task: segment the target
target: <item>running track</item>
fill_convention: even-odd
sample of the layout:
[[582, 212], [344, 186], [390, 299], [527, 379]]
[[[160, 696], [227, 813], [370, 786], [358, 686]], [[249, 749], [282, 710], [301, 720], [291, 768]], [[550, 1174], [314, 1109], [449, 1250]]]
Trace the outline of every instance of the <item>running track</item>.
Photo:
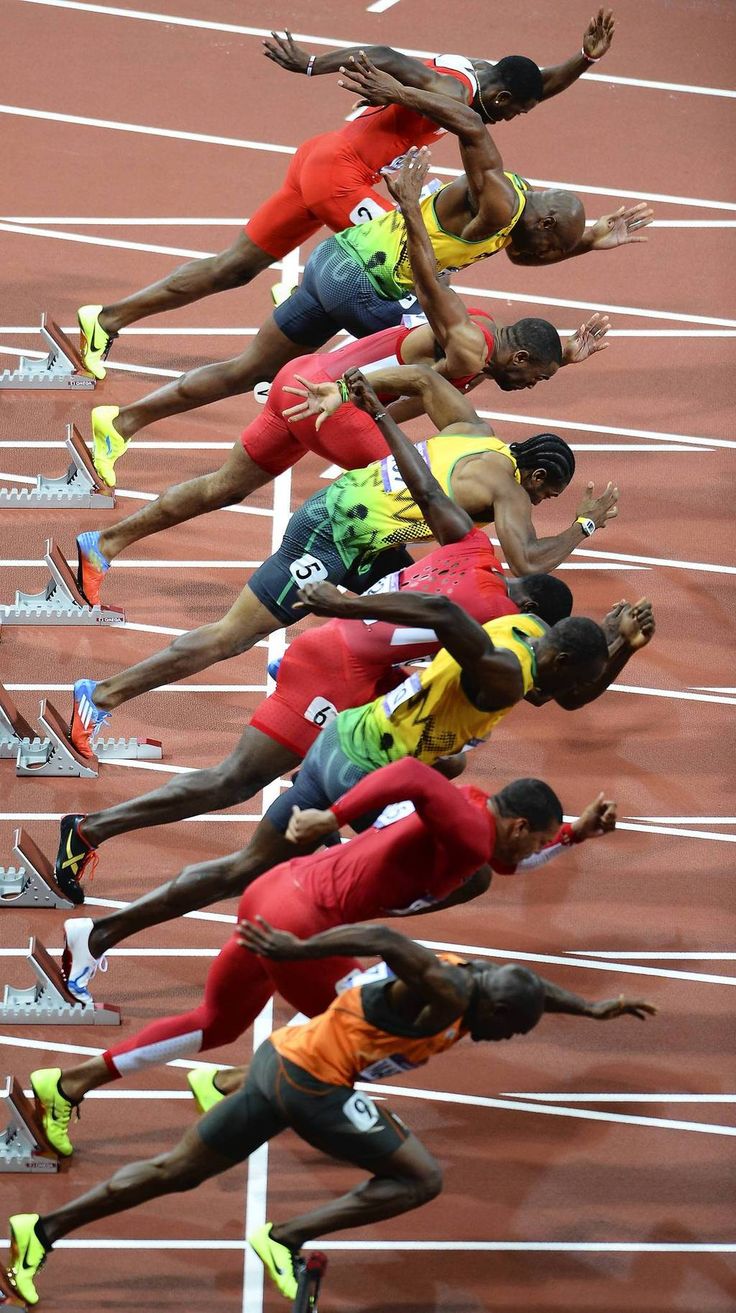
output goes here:
[[[602, 614], [615, 599], [650, 594], [657, 608], [657, 639], [598, 704], [572, 718], [557, 709], [519, 709], [474, 761], [475, 779], [489, 787], [521, 773], [549, 778], [575, 815], [600, 786], [620, 800], [621, 832], [526, 880], [500, 881], [485, 903], [410, 926], [434, 941], [529, 961], [571, 988], [594, 995], [639, 991], [662, 1009], [656, 1021], [600, 1027], [558, 1018], [504, 1050], [467, 1048], [404, 1081], [391, 1101], [446, 1165], [446, 1192], [425, 1210], [325, 1245], [333, 1255], [323, 1308], [348, 1313], [621, 1313], [726, 1313], [736, 1302], [732, 1239], [734, 1084], [725, 1056], [733, 1038], [734, 908], [730, 867], [736, 835], [728, 739], [736, 693], [730, 660], [735, 563], [728, 533], [732, 494], [733, 249], [736, 197], [723, 160], [735, 129], [732, 6], [618, 0], [616, 45], [596, 76], [498, 135], [507, 162], [530, 178], [575, 184], [593, 216], [634, 197], [658, 198], [649, 244], [544, 271], [517, 270], [500, 259], [461, 276], [504, 319], [536, 312], [571, 330], [591, 308], [615, 309], [613, 346], [598, 360], [518, 399], [488, 387], [480, 399], [509, 439], [554, 427], [576, 445], [582, 479], [618, 479], [622, 516], [567, 571], [580, 613]], [[260, 57], [263, 7], [250, 0], [177, 0], [174, 16], [140, 0], [135, 10], [48, 0], [5, 0], [4, 61], [1, 355], [38, 346], [32, 329], [44, 307], [68, 327], [80, 300], [110, 300], [159, 276], [188, 253], [218, 250], [281, 178], [288, 151], [307, 135], [334, 126], [350, 105], [334, 81], [298, 82]], [[60, 1250], [40, 1287], [48, 1310], [204, 1307], [222, 1313], [281, 1308], [244, 1255], [243, 1236], [263, 1218], [308, 1206], [355, 1179], [284, 1135], [258, 1162], [198, 1191], [89, 1228]], [[167, 633], [215, 618], [282, 531], [287, 511], [317, 487], [322, 466], [310, 459], [275, 491], [136, 548], [117, 568], [108, 599], [128, 608], [127, 632], [6, 630], [1, 676], [28, 717], [46, 692], [66, 709], [70, 682], [82, 672], [102, 676], [160, 647]], [[486, 6], [465, 0], [451, 25], [438, 7], [400, 0], [381, 14], [350, 4], [297, 4], [268, 18], [325, 45], [382, 40], [414, 51], [465, 50], [496, 57], [517, 49], [550, 63], [574, 50], [589, 9], [568, 4], [562, 24], [540, 0]], [[132, 1159], [170, 1146], [193, 1116], [179, 1068], [169, 1067], [87, 1101], [72, 1172], [45, 1182], [6, 1177], [9, 1211], [51, 1208]], [[165, 770], [218, 761], [263, 693], [266, 653], [262, 648], [117, 712], [114, 733], [151, 733], [165, 740]], [[97, 401], [130, 401], [164, 372], [223, 357], [269, 313], [268, 274], [246, 289], [145, 324], [122, 338]], [[227, 906], [140, 936], [115, 959], [101, 994], [122, 1005], [126, 1027], [192, 1004], [234, 909]], [[259, 797], [229, 815], [121, 839], [105, 849], [88, 905], [133, 898], [185, 864], [242, 845], [263, 804]], [[121, 465], [122, 513], [140, 496], [213, 467], [257, 406], [248, 398], [168, 421], [141, 437]], [[106, 767], [97, 782], [18, 781], [5, 763], [0, 863], [18, 821], [51, 853], [60, 813], [125, 798], [166, 778], [147, 768]], [[85, 397], [2, 392], [0, 469], [17, 478], [61, 471], [63, 426], [71, 418], [87, 432]], [[67, 514], [6, 514], [0, 529], [0, 597], [42, 584], [43, 539], [52, 532], [71, 557], [77, 522]], [[105, 1045], [108, 1031], [39, 1028], [4, 1034], [2, 1069], [18, 1073]], [[21, 960], [30, 931], [58, 949], [61, 917], [2, 916], [3, 974], [27, 984]], [[568, 520], [573, 498], [539, 517], [552, 532]], [[433, 153], [440, 170], [458, 168], [455, 145], [447, 139]], [[236, 1062], [253, 1047], [251, 1035], [221, 1058]]]

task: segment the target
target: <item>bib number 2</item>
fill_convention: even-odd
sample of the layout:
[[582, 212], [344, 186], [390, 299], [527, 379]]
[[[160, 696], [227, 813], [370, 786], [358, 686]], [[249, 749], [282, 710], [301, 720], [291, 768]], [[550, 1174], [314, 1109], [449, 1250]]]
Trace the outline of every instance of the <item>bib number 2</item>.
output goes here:
[[328, 579], [328, 570], [324, 563], [310, 553], [306, 553], [289, 565], [289, 572], [296, 583], [301, 587], [306, 583], [320, 582]]

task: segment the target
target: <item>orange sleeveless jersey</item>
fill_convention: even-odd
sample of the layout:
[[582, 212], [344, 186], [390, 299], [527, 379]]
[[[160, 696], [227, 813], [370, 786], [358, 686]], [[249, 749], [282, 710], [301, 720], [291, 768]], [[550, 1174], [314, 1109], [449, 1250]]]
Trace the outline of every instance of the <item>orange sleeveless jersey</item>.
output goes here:
[[[351, 1086], [357, 1078], [372, 1081], [381, 1080], [422, 1065], [433, 1056], [450, 1048], [468, 1033], [461, 1014], [449, 1025], [433, 1035], [402, 1035], [380, 1027], [368, 1020], [365, 1003], [374, 991], [384, 989], [382, 985], [357, 985], [337, 996], [328, 1010], [302, 1025], [281, 1028], [270, 1035], [271, 1043], [282, 1056], [327, 1084]], [[449, 965], [464, 965], [467, 960], [451, 953], [437, 955]]]

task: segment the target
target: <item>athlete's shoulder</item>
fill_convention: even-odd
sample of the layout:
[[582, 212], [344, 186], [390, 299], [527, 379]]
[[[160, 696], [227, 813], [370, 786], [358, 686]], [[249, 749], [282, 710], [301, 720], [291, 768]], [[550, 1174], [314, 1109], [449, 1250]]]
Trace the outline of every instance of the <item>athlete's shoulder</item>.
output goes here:
[[478, 81], [474, 66], [470, 59], [463, 56], [448, 54], [441, 54], [427, 61], [428, 66], [443, 74], [453, 75], [466, 84], [471, 100], [478, 94]]

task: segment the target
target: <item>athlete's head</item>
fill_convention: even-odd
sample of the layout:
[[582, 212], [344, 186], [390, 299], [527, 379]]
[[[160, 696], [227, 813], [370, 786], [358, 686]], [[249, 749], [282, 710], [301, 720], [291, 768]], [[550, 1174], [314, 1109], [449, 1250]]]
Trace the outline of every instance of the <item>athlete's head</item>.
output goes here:
[[575, 457], [569, 445], [558, 435], [550, 433], [540, 433], [520, 443], [511, 443], [509, 448], [517, 463], [522, 486], [528, 494], [533, 505], [537, 505], [544, 500], [557, 497], [565, 490], [575, 473]]
[[531, 1031], [543, 1015], [545, 1002], [544, 988], [538, 976], [526, 968], [511, 964], [488, 969], [474, 976], [472, 995], [463, 1019], [473, 1041], [500, 1041]]
[[513, 230], [511, 250], [543, 259], [568, 254], [577, 246], [585, 231], [585, 211], [581, 201], [571, 192], [559, 189], [527, 191], [525, 208]]
[[494, 380], [502, 390], [517, 390], [531, 387], [552, 377], [562, 365], [563, 355], [561, 340], [555, 328], [547, 321], [540, 318], [528, 317], [508, 326], [496, 328], [494, 350], [483, 371]]
[[608, 647], [603, 630], [595, 621], [582, 617], [570, 617], [555, 624], [549, 632], [535, 642], [536, 672], [534, 683], [537, 691], [552, 697], [571, 692], [581, 683], [589, 683], [599, 679], [604, 670], [608, 655]]
[[514, 118], [535, 108], [542, 98], [543, 90], [542, 74], [538, 66], [530, 59], [524, 56], [507, 56], [494, 64], [484, 61], [475, 64], [479, 87], [473, 106], [485, 122], [493, 123]]
[[522, 613], [538, 615], [546, 624], [552, 626], [571, 615], [573, 603], [572, 593], [566, 584], [555, 576], [544, 573], [535, 573], [509, 580], [508, 585], [509, 596]]
[[538, 779], [524, 778], [512, 782], [491, 798], [490, 803], [496, 822], [496, 838], [493, 856], [498, 863], [512, 867], [538, 851], [555, 838], [562, 820], [562, 807], [556, 794], [546, 783]]

